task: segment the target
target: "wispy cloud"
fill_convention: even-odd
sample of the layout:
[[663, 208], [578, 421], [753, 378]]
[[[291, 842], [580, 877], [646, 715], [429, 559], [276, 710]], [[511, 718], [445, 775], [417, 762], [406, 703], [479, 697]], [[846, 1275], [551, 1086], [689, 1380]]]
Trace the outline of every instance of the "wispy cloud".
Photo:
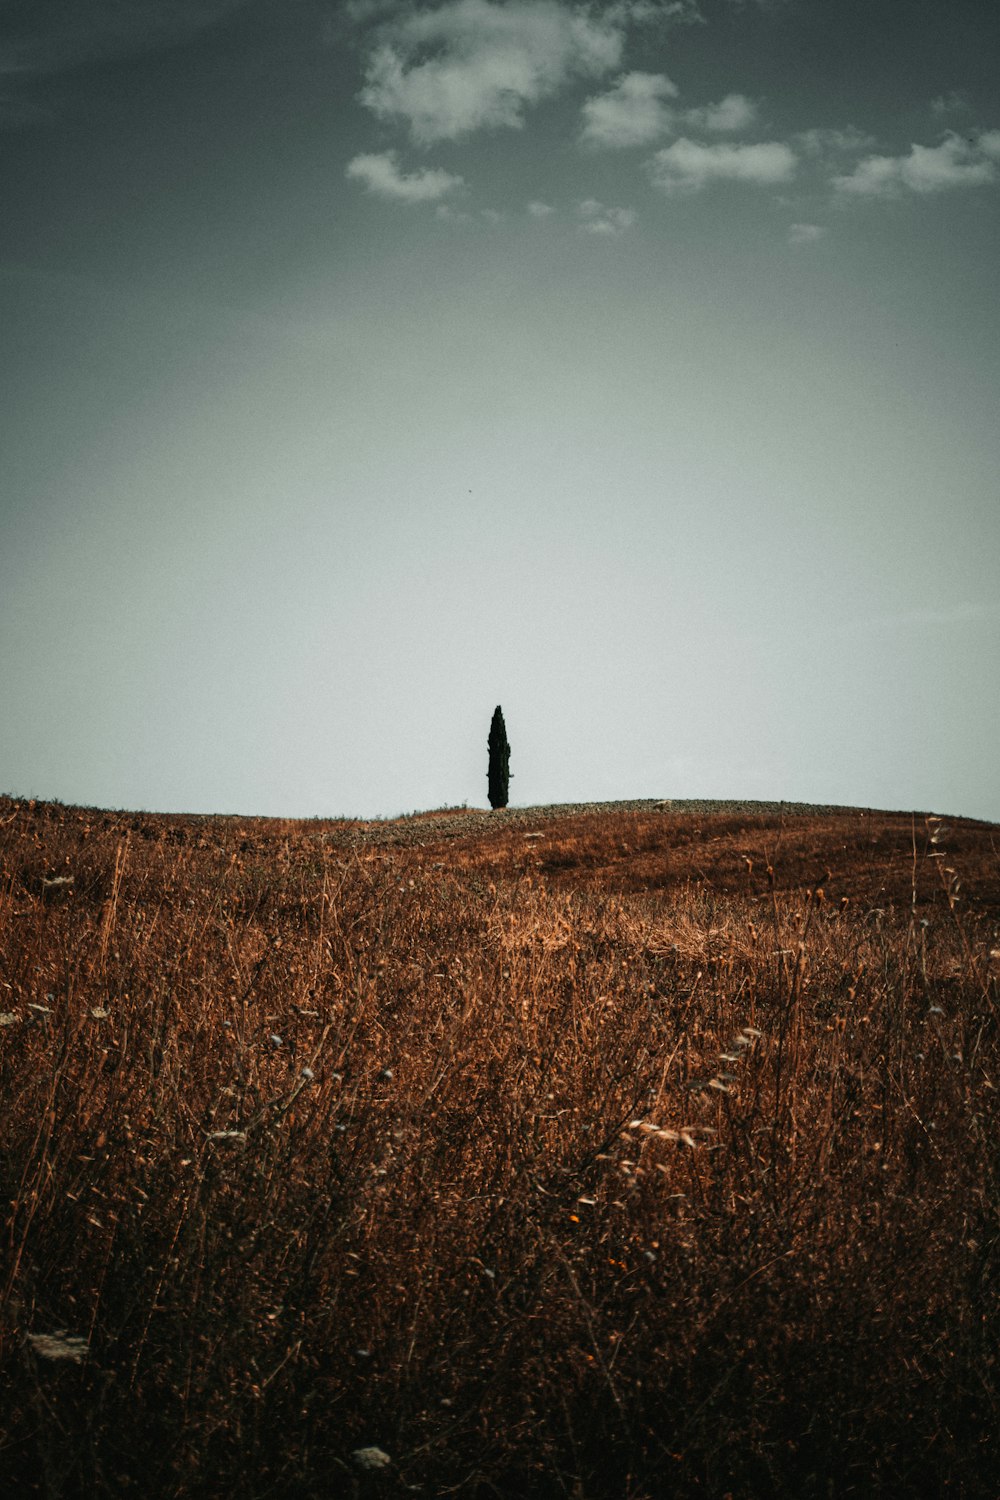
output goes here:
[[605, 93], [591, 97], [582, 105], [583, 123], [580, 138], [583, 143], [591, 146], [614, 149], [650, 145], [668, 132], [673, 122], [673, 113], [666, 101], [676, 97], [678, 92], [676, 85], [665, 75], [634, 71], [624, 75]]
[[341, 0], [341, 12], [351, 23], [363, 25], [374, 20], [381, 20], [393, 15], [398, 15], [400, 8], [399, 0]]
[[992, 602], [959, 601], [954, 603], [934, 604], [854, 620], [842, 619], [834, 630], [835, 634], [852, 636], [882, 629], [946, 629], [964, 626], [988, 626], [1000, 623], [1000, 603]]
[[442, 221], [460, 224], [469, 224], [473, 222], [473, 216], [465, 210], [457, 209], [446, 202], [439, 202], [435, 208], [434, 213], [436, 218]]
[[655, 24], [669, 26], [693, 24], [705, 24], [706, 19], [696, 0], [621, 0], [611, 8], [635, 24]]
[[554, 206], [543, 201], [539, 200], [532, 200], [527, 203], [526, 210], [530, 217], [538, 219], [543, 219], [549, 217], [556, 212]]
[[797, 156], [786, 143], [731, 144], [725, 143], [702, 144], [683, 137], [654, 154], [648, 165], [652, 183], [667, 193], [700, 191], [713, 183], [726, 181], [761, 186], [772, 186], [789, 182], [796, 171]]
[[876, 143], [875, 138], [857, 129], [852, 124], [844, 128], [814, 128], [798, 133], [792, 138], [797, 149], [810, 158], [832, 164], [837, 163], [842, 165], [846, 157], [858, 155], [873, 148]]
[[581, 229], [593, 235], [609, 237], [618, 237], [633, 227], [637, 220], [637, 213], [633, 208], [617, 207], [608, 207], [594, 199], [585, 199], [577, 206], [581, 221]]
[[393, 201], [410, 205], [440, 201], [450, 193], [463, 185], [463, 178], [440, 169], [423, 169], [407, 175], [400, 170], [396, 151], [387, 151], [382, 153], [357, 155], [346, 167], [346, 177], [361, 182], [372, 194]]
[[211, 27], [228, 14], [248, 4], [246, 0], [114, 0], [91, 0], [87, 3], [38, 4], [24, 8], [28, 18], [19, 35], [8, 36], [4, 43], [0, 72], [17, 76], [58, 73], [93, 63], [155, 51], [181, 43]]
[[932, 114], [938, 118], [942, 118], [968, 112], [971, 106], [968, 95], [958, 90], [951, 90], [932, 99], [930, 106]]
[[744, 94], [731, 93], [718, 103], [688, 110], [684, 115], [684, 122], [690, 128], [714, 134], [736, 134], [748, 129], [757, 121], [758, 105]]
[[839, 194], [867, 198], [893, 198], [907, 191], [923, 195], [955, 189], [984, 186], [998, 182], [1000, 160], [1000, 130], [978, 132], [969, 138], [949, 131], [937, 146], [912, 144], [908, 153], [896, 156], [872, 154], [859, 161], [852, 171], [834, 177], [833, 184]]
[[551, 0], [509, 0], [505, 5], [489, 0], [455, 0], [428, 11], [408, 11], [381, 29], [380, 40], [368, 60], [360, 101], [379, 118], [404, 121], [414, 141], [422, 145], [460, 138], [482, 128], [521, 128], [526, 109], [557, 93], [571, 78], [600, 77], [620, 65], [629, 6], [614, 7], [603, 15]]
[[789, 242], [794, 245], [803, 245], [815, 243], [826, 236], [828, 232], [827, 227], [809, 223], [800, 223], [792, 223], [789, 229]]

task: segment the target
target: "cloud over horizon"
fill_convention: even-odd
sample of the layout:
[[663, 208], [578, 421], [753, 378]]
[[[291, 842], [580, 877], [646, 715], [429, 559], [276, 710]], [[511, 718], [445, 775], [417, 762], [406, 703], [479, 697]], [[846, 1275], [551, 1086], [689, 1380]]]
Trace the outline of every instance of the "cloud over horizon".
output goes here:
[[742, 93], [731, 93], [718, 103], [685, 111], [684, 120], [689, 127], [713, 134], [735, 134], [750, 128], [757, 121], [758, 105]]
[[459, 139], [481, 129], [522, 129], [525, 109], [554, 95], [572, 78], [597, 78], [620, 65], [629, 7], [617, 7], [602, 17], [553, 0], [453, 0], [431, 11], [412, 11], [385, 25], [367, 64], [360, 102], [380, 119], [403, 121], [416, 145]]
[[773, 186], [789, 182], [796, 172], [797, 156], [787, 144], [775, 141], [755, 144], [705, 144], [683, 137], [654, 154], [647, 166], [653, 185], [668, 193], [697, 192], [716, 182], [727, 181], [760, 186]]
[[586, 100], [581, 109], [584, 121], [580, 136], [582, 144], [593, 147], [615, 149], [650, 145], [673, 131], [679, 123], [693, 130], [710, 135], [737, 134], [750, 128], [758, 119], [758, 105], [744, 94], [731, 93], [717, 103], [680, 110], [666, 102], [677, 99], [680, 90], [666, 74], [634, 71], [620, 77], [609, 90]]
[[826, 236], [829, 232], [826, 227], [810, 223], [797, 222], [791, 224], [789, 228], [789, 240], [792, 245], [814, 244]]
[[671, 127], [673, 114], [666, 100], [677, 97], [678, 87], [665, 75], [634, 71], [620, 77], [608, 92], [587, 99], [582, 107], [584, 122], [580, 138], [585, 145], [614, 149], [649, 145], [662, 137]]
[[841, 195], [872, 198], [893, 198], [907, 190], [922, 195], [953, 189], [991, 185], [1000, 179], [1000, 130], [990, 130], [967, 137], [949, 131], [938, 145], [929, 147], [916, 143], [912, 144], [908, 153], [896, 156], [872, 154], [860, 160], [851, 172], [838, 175], [833, 180], [834, 189]]
[[[681, 89], [665, 71], [621, 68], [626, 48], [657, 23], [706, 22], [703, 13], [693, 4], [659, 6], [643, 0], [577, 6], [569, 0], [446, 0], [435, 5], [356, 0], [352, 14], [366, 29], [363, 84], [357, 98], [377, 119], [400, 128], [418, 148], [463, 140], [481, 131], [524, 130], [531, 108], [570, 92], [569, 108], [578, 108], [577, 144], [594, 151], [654, 150], [643, 164], [650, 185], [668, 195], [695, 194], [721, 183], [769, 188], [787, 185], [800, 173], [811, 194], [821, 191], [839, 201], [889, 199], [908, 193], [928, 195], [954, 188], [990, 185], [1000, 179], [1000, 131], [945, 132], [935, 145], [914, 144], [898, 155], [880, 152], [875, 138], [851, 125], [802, 129], [778, 139], [761, 140], [761, 101], [734, 89], [715, 101], [689, 106], [681, 103]], [[437, 168], [404, 174], [394, 150], [356, 156], [347, 175], [387, 200], [403, 203], [440, 202], [465, 181]], [[595, 234], [617, 234], [634, 223], [634, 209], [621, 209], [627, 221], [595, 214], [580, 226]], [[827, 232], [808, 222], [810, 210], [800, 211], [801, 218], [789, 231], [790, 243], [806, 245]], [[923, 105], [932, 115], [960, 107], [965, 98], [953, 91]]]
[[594, 199], [585, 199], [578, 206], [582, 230], [593, 235], [608, 237], [618, 237], [633, 227], [639, 217], [633, 208], [609, 207]]
[[463, 185], [463, 177], [438, 169], [424, 169], [407, 175], [399, 170], [397, 152], [387, 151], [382, 153], [369, 153], [357, 155], [348, 165], [345, 174], [349, 179], [361, 182], [372, 194], [393, 201], [408, 204], [439, 202], [447, 195]]

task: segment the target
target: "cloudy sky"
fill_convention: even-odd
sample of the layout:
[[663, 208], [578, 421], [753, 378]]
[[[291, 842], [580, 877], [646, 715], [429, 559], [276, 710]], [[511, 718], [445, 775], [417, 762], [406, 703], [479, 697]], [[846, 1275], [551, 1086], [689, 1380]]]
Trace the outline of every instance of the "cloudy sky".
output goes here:
[[501, 702], [512, 747], [512, 802], [702, 796], [798, 799], [1000, 817], [999, 369], [1000, 9], [990, 0], [629, 0], [414, 0], [4, 0], [0, 5], [0, 668], [0, 790], [104, 806], [295, 815], [379, 815], [485, 799], [488, 721]]

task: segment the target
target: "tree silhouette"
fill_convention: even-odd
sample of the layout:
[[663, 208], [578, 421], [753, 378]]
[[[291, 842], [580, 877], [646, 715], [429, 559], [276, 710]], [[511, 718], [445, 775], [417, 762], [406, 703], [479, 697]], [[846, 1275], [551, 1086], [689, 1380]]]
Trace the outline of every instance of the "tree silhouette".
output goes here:
[[509, 769], [510, 746], [507, 737], [501, 706], [497, 705], [493, 715], [488, 740], [489, 757], [488, 772], [488, 794], [490, 805], [494, 809], [507, 807], [510, 774]]

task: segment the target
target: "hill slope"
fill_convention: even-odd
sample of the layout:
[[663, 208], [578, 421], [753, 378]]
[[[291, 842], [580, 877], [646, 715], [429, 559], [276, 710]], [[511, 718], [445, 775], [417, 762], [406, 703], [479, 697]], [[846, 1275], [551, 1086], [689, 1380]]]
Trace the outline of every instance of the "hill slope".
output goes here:
[[[184, 818], [32, 805], [0, 799], [0, 1092], [6, 1128], [0, 1179], [9, 1225], [0, 1304], [0, 1484], [14, 1494], [314, 1496], [360, 1492], [530, 1496], [992, 1493], [997, 1455], [1000, 870], [992, 825], [856, 810], [662, 805], [443, 813], [383, 823]], [[387, 1469], [366, 1475], [351, 1454], [374, 1444], [390, 1455]]]

